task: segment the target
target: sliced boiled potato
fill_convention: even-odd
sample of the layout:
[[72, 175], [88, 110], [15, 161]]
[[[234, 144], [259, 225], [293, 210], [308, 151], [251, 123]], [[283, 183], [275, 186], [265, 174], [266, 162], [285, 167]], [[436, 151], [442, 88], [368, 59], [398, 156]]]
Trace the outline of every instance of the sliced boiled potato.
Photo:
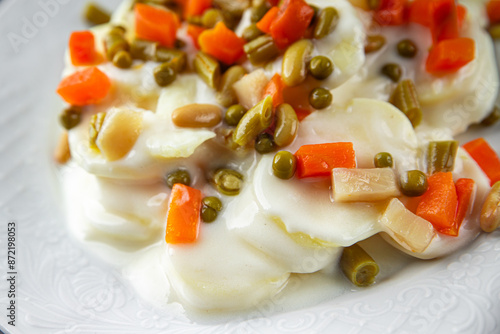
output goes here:
[[399, 196], [400, 192], [398, 187], [395, 173], [392, 168], [374, 168], [370, 169], [348, 168], [334, 168], [332, 171], [332, 188], [334, 201], [346, 202], [363, 201], [377, 201]]
[[396, 197], [389, 202], [386, 210], [380, 219], [380, 223], [384, 227], [384, 231], [390, 235], [398, 244], [404, 248], [413, 252], [421, 253], [428, 247], [432, 240], [436, 236], [436, 232], [432, 224], [426, 220], [410, 212]]
[[191, 156], [194, 152], [196, 148], [200, 146], [204, 142], [215, 137], [215, 133], [213, 131], [205, 130], [183, 129], [181, 130], [172, 130], [162, 133], [157, 133], [149, 137], [146, 143], [148, 151], [153, 157], [160, 158], [185, 158]]
[[142, 130], [142, 114], [136, 111], [123, 108], [116, 108], [111, 110], [107, 113], [96, 140], [96, 144], [102, 154], [110, 161], [118, 160], [127, 155], [135, 144]]
[[269, 80], [266, 75], [265, 71], [261, 69], [258, 69], [244, 76], [238, 81], [233, 85], [234, 90], [238, 98], [239, 103], [247, 109], [250, 109], [262, 100], [263, 91]]

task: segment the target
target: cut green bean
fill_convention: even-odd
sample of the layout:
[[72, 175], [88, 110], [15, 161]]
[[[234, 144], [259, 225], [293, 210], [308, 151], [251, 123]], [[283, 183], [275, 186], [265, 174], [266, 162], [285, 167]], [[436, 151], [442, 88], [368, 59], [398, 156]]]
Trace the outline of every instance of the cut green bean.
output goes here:
[[496, 123], [500, 120], [500, 107], [498, 106], [494, 106], [493, 110], [491, 112], [486, 118], [482, 120], [480, 124], [484, 126], [490, 126]]
[[292, 178], [297, 168], [297, 158], [291, 153], [287, 151], [278, 151], [274, 157], [272, 165], [273, 174], [278, 178], [286, 180]]
[[437, 172], [449, 172], [453, 171], [454, 167], [455, 159], [458, 148], [458, 142], [453, 140], [448, 141], [433, 141], [429, 142], [428, 146], [427, 157], [427, 166], [428, 174], [433, 174]]
[[248, 58], [253, 65], [262, 65], [268, 62], [274, 60], [278, 56], [280, 52], [278, 48], [274, 42], [272, 37], [268, 35], [263, 35], [249, 42], [244, 45], [244, 50]]
[[269, 9], [269, 8], [266, 2], [262, 2], [262, 3], [252, 7], [251, 12], [251, 16], [250, 18], [252, 23], [256, 23], [262, 19]]
[[274, 137], [274, 142], [280, 147], [284, 147], [290, 145], [294, 140], [297, 135], [299, 124], [299, 122], [295, 111], [291, 105], [285, 103], [280, 105], [276, 109], [276, 125]]
[[255, 23], [252, 23], [243, 30], [241, 38], [242, 37], [245, 41], [249, 42], [264, 34], [256, 25]]
[[198, 52], [194, 60], [193, 65], [196, 72], [205, 82], [208, 86], [214, 89], [217, 89], [220, 79], [221, 73], [220, 64], [216, 59], [209, 55], [203, 52]]
[[243, 182], [243, 176], [238, 172], [231, 169], [223, 168], [225, 169], [220, 169], [215, 172], [212, 179], [212, 182], [217, 190], [221, 193], [225, 195], [232, 196], [238, 195], [241, 189]]
[[405, 195], [409, 197], [417, 197], [423, 195], [427, 191], [428, 187], [427, 176], [422, 172], [418, 170], [411, 170], [406, 172], [408, 173], [402, 175], [400, 183], [401, 187], [401, 192]]
[[121, 50], [117, 52], [113, 58], [113, 64], [117, 67], [123, 69], [127, 69], [131, 67], [133, 62], [132, 56], [131, 56], [129, 52], [124, 50]]
[[354, 245], [344, 248], [340, 261], [341, 268], [346, 277], [356, 286], [363, 287], [373, 284], [379, 271], [379, 267], [372, 257], [358, 245], [354, 243]]
[[307, 76], [307, 63], [314, 47], [312, 41], [307, 39], [303, 39], [294, 43], [288, 47], [283, 57], [282, 66], [282, 74], [281, 74], [284, 84], [290, 87], [297, 86], [305, 80]]
[[106, 116], [106, 112], [99, 112], [99, 113], [92, 115], [89, 126], [89, 146], [94, 149], [98, 150], [96, 143], [97, 138], [102, 126]]
[[330, 76], [333, 72], [334, 68], [332, 61], [328, 57], [324, 56], [314, 56], [308, 64], [308, 71], [315, 79], [319, 80], [323, 80]]
[[339, 13], [335, 8], [331, 7], [326, 7], [320, 11], [316, 21], [316, 24], [314, 28], [313, 35], [315, 39], [321, 39], [325, 37], [335, 30], [339, 20]]
[[171, 67], [169, 63], [163, 63], [155, 68], [153, 72], [156, 83], [161, 87], [165, 87], [172, 83], [176, 78], [176, 74], [175, 70]]
[[210, 8], [203, 13], [201, 20], [201, 22], [204, 27], [209, 29], [214, 27], [217, 23], [224, 20], [223, 16], [222, 11], [214, 8]]
[[60, 116], [60, 122], [63, 127], [67, 130], [69, 130], [77, 126], [81, 122], [82, 108], [78, 106], [71, 106], [63, 110], [62, 114]]
[[267, 96], [244, 115], [237, 125], [233, 134], [233, 138], [234, 142], [241, 146], [245, 146], [257, 136], [271, 125], [272, 121], [273, 109], [272, 100], [271, 96]]
[[105, 37], [104, 42], [106, 52], [106, 56], [108, 60], [113, 61], [114, 55], [120, 51], [128, 51], [129, 47], [128, 43], [124, 35], [125, 31], [120, 27], [113, 27]]
[[87, 22], [92, 25], [98, 25], [108, 23], [110, 20], [110, 13], [105, 10], [93, 2], [89, 2], [86, 6], [84, 12], [84, 17]]
[[143, 60], [145, 61], [150, 60], [154, 60], [156, 51], [159, 45], [157, 42], [153, 42], [139, 39], [134, 39], [130, 44], [130, 53], [133, 59]]
[[380, 152], [375, 155], [374, 160], [374, 166], [377, 168], [393, 167], [393, 159], [391, 154], [387, 152]]
[[400, 82], [390, 98], [390, 102], [404, 113], [412, 123], [413, 127], [417, 127], [420, 123], [422, 119], [422, 113], [416, 90], [414, 83], [410, 80], [405, 80]]
[[156, 48], [154, 60], [157, 62], [167, 63], [178, 73], [182, 72], [185, 68], [187, 64], [187, 56], [186, 52], [180, 50], [167, 48], [160, 46]]
[[234, 65], [229, 68], [222, 76], [219, 87], [218, 92], [216, 96], [218, 102], [225, 107], [230, 107], [230, 106], [238, 103], [238, 99], [236, 94], [233, 88], [234, 83], [240, 80], [247, 72], [242, 66], [238, 65]]

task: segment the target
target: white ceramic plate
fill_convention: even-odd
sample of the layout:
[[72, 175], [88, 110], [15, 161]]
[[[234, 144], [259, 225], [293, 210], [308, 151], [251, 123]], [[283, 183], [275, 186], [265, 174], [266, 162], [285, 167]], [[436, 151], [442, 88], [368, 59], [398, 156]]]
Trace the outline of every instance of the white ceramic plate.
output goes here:
[[[500, 329], [500, 231], [479, 237], [471, 246], [443, 259], [413, 264], [399, 274], [368, 289], [347, 293], [336, 299], [290, 312], [280, 312], [279, 300], [270, 302], [260, 309], [222, 321], [193, 321], [171, 310], [158, 310], [141, 301], [117, 271], [88, 253], [67, 233], [55, 171], [51, 158], [57, 126], [55, 119], [61, 104], [54, 91], [63, 67], [62, 57], [70, 31], [85, 28], [79, 16], [85, 1], [55, 0], [2, 0], [0, 4], [0, 304], [0, 329], [14, 334], [73, 333], [162, 333], [168, 331], [184, 333], [214, 333], [222, 332], [253, 333], [281, 332], [316, 333], [498, 333]], [[16, 222], [16, 327], [9, 326], [6, 309], [10, 302], [7, 289], [7, 226], [10, 221]], [[463, 138], [485, 136], [500, 153], [500, 124], [493, 128], [474, 130]], [[113, 8], [118, 1], [105, 1], [107, 8]]]

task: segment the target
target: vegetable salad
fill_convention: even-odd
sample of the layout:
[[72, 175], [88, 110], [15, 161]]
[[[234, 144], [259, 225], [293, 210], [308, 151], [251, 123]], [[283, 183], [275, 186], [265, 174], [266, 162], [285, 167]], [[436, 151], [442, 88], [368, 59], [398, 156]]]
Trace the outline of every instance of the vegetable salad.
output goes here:
[[114, 249], [125, 248], [135, 264], [150, 274], [163, 277], [164, 291], [154, 297], [166, 303], [173, 298], [169, 287], [184, 304], [201, 309], [245, 309], [280, 293], [293, 274], [342, 272], [357, 287], [376, 284], [380, 266], [358, 243], [379, 234], [378, 242], [393, 245], [395, 251], [425, 260], [447, 255], [470, 243], [481, 231], [492, 232], [500, 225], [500, 159], [490, 144], [481, 137], [465, 144], [454, 139], [472, 124], [492, 125], [500, 116], [494, 102], [499, 89], [492, 37], [498, 37], [500, 1], [409, 0], [252, 0], [125, 0], [111, 16], [94, 3], [87, 6], [85, 17], [94, 27], [71, 33], [65, 58], [66, 66], [57, 91], [66, 104], [59, 118], [64, 131], [54, 157], [61, 165], [71, 228], [82, 240], [103, 243]]

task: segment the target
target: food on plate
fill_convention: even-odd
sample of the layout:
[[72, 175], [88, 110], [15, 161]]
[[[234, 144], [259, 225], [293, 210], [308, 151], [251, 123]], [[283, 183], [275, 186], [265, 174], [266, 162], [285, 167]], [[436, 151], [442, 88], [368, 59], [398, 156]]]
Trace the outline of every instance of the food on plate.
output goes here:
[[[344, 0], [135, 1], [125, 0], [109, 19], [97, 5], [87, 7], [87, 20], [100, 25], [70, 34], [63, 77], [56, 91], [66, 103], [59, 118], [64, 130], [55, 157], [61, 168], [71, 230], [87, 243], [104, 256], [129, 268], [125, 272], [147, 268], [141, 279], [132, 282], [140, 292], [150, 285], [161, 286], [161, 291], [148, 298], [164, 304], [177, 299], [196, 309], [246, 309], [279, 294], [294, 275], [322, 272], [332, 275], [341, 271], [356, 286], [370, 286], [384, 269], [362, 244], [367, 238], [416, 258], [430, 259], [447, 255], [470, 243], [482, 231], [491, 232], [499, 227], [500, 158], [483, 137], [464, 144], [454, 137], [475, 123], [492, 124], [499, 119], [494, 101], [498, 93], [498, 74], [491, 39], [485, 28], [487, 18], [496, 25], [496, 2], [441, 0], [386, 1]], [[109, 252], [124, 256], [118, 262]]]

